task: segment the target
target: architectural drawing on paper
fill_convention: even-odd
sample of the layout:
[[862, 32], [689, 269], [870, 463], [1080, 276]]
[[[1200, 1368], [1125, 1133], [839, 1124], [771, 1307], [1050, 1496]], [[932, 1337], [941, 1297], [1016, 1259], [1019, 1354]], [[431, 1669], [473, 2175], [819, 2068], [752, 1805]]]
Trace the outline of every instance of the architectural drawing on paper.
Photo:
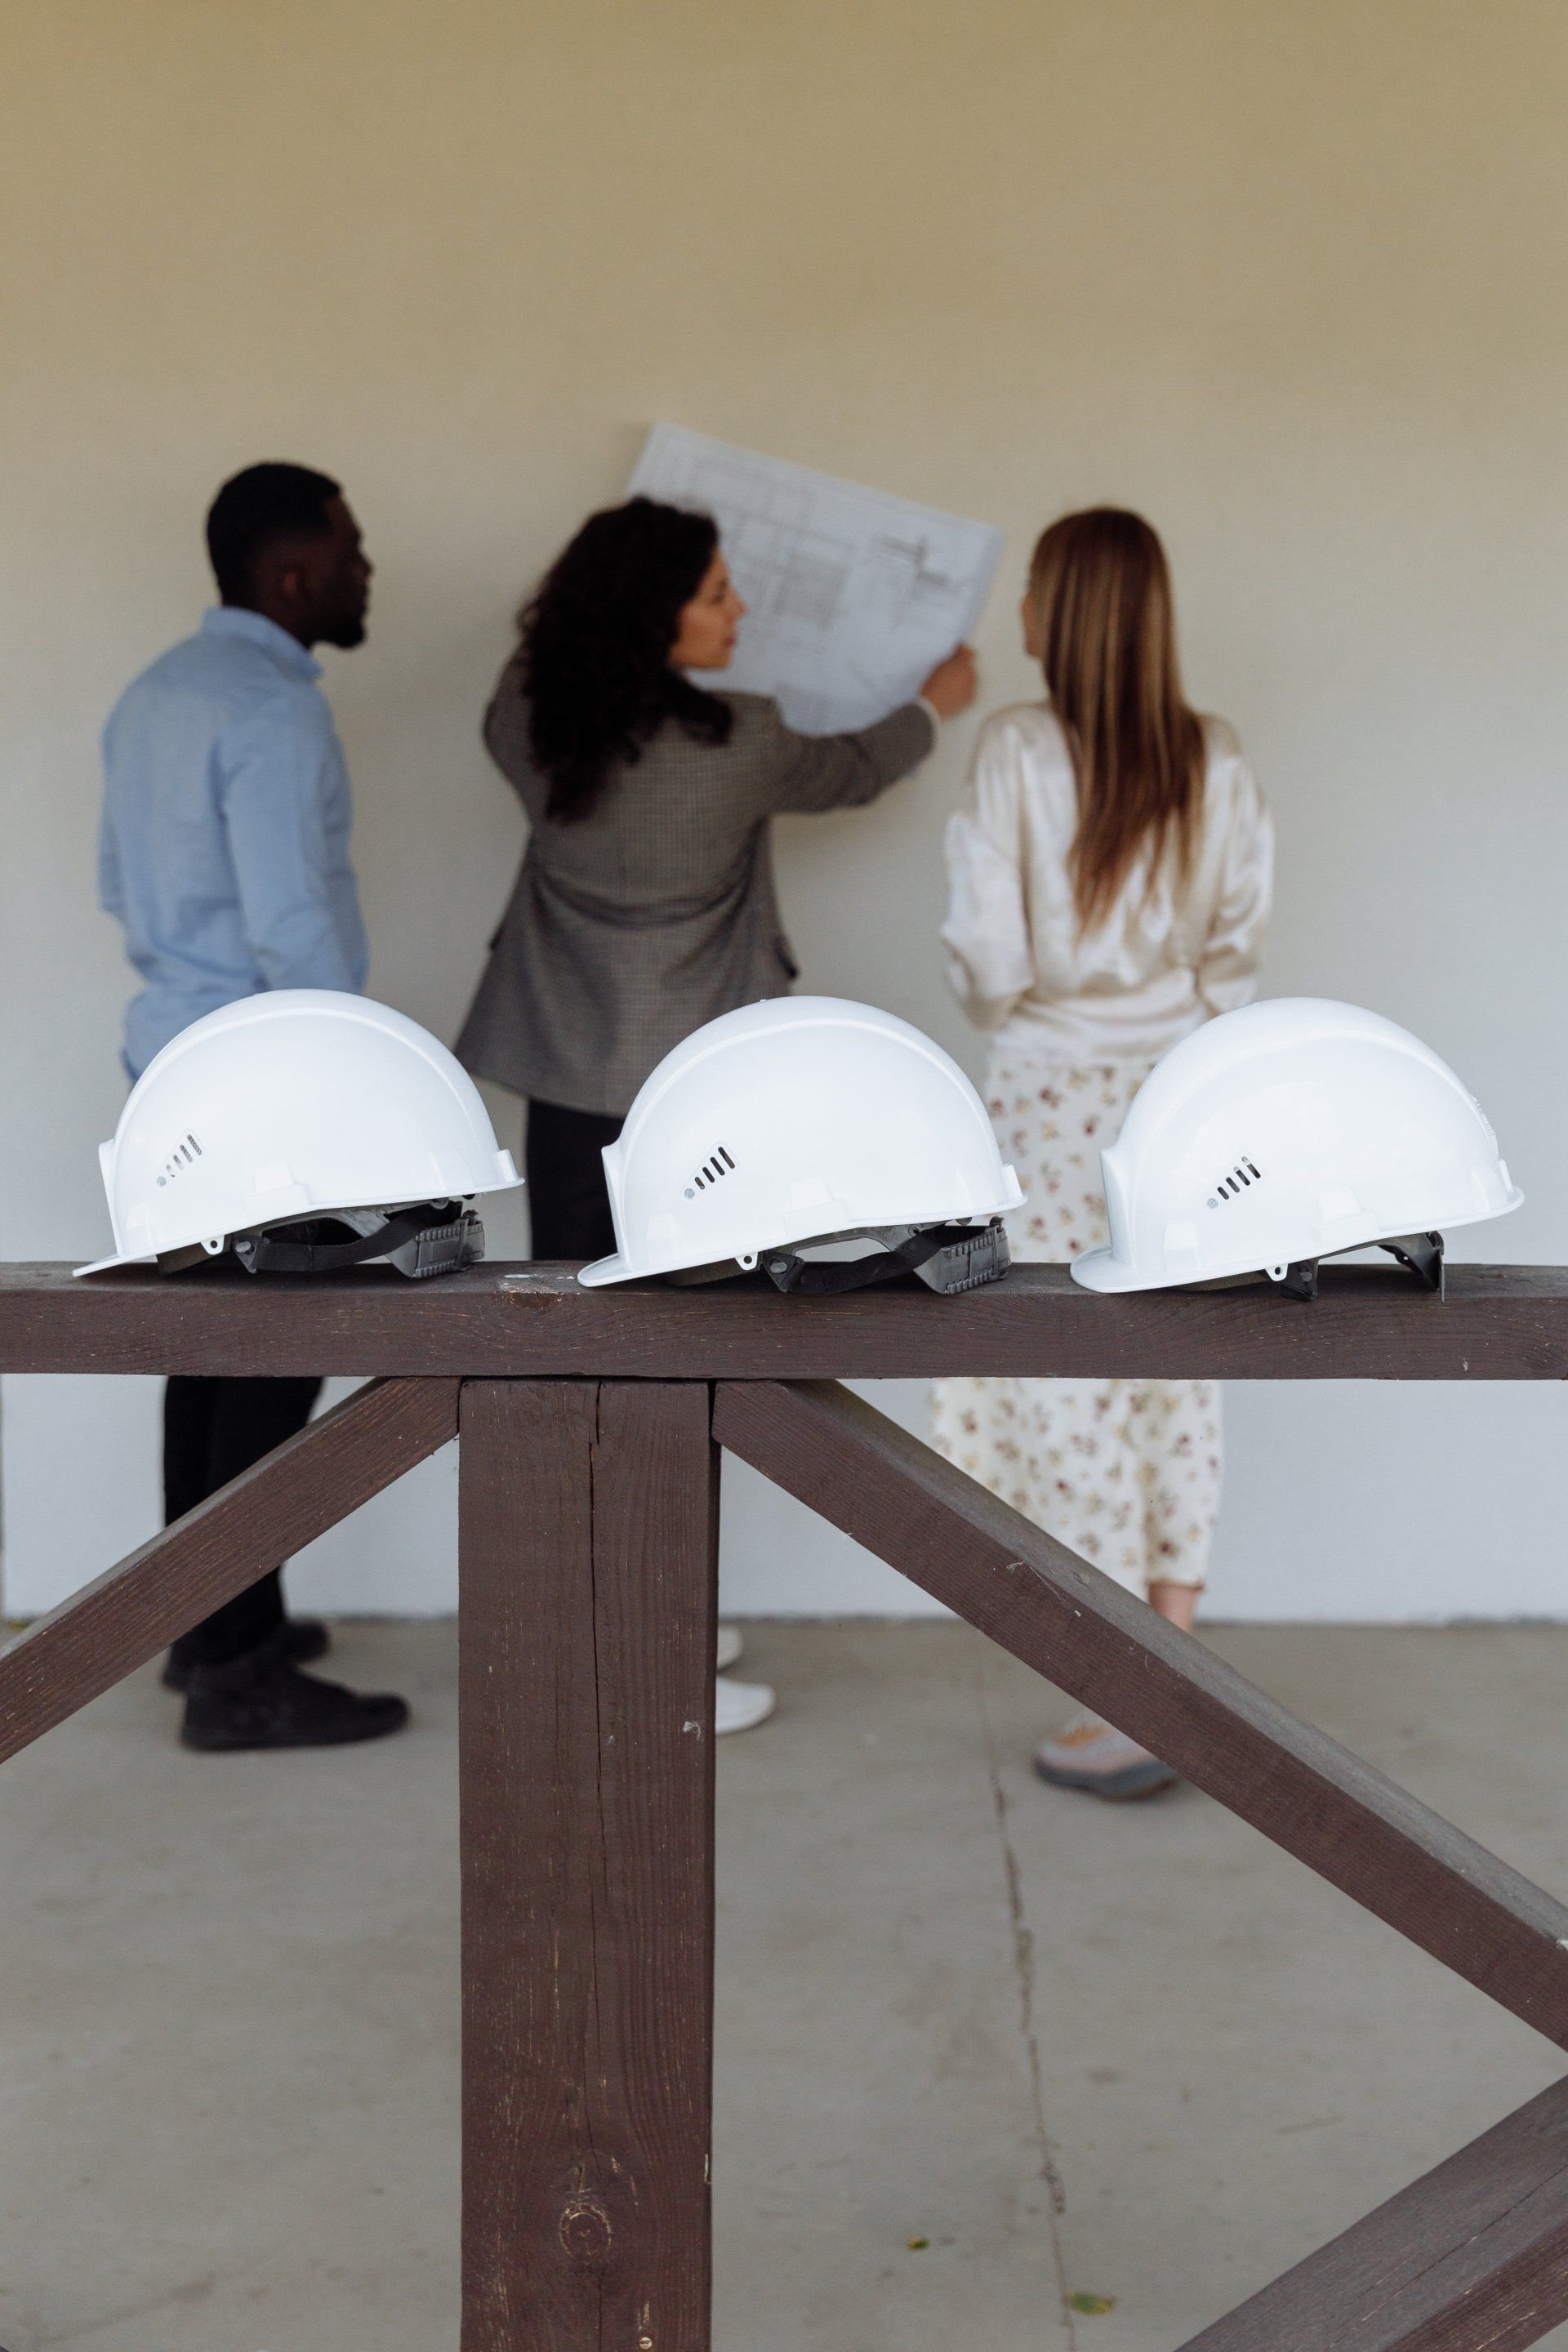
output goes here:
[[632, 491], [708, 510], [719, 520], [727, 562], [750, 611], [725, 686], [776, 696], [790, 723], [811, 733], [863, 726], [910, 698], [933, 665], [973, 632], [999, 561], [1003, 534], [992, 528], [665, 425], [652, 429], [633, 478]]

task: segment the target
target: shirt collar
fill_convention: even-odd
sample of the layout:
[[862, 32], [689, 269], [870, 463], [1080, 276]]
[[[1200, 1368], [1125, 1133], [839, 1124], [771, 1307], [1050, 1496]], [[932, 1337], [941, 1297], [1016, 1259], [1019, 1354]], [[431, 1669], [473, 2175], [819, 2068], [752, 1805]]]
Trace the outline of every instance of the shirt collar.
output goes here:
[[283, 667], [312, 680], [322, 675], [321, 666], [299, 641], [265, 615], [246, 608], [223, 605], [208, 609], [203, 616], [203, 632], [216, 636], [237, 636], [258, 644]]

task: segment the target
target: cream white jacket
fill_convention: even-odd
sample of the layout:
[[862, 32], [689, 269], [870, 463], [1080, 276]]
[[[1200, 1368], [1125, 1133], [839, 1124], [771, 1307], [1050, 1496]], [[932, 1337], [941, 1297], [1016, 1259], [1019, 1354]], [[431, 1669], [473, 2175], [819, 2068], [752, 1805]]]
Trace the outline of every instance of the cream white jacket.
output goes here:
[[1108, 916], [1080, 938], [1068, 864], [1077, 824], [1076, 781], [1064, 733], [1047, 703], [1017, 705], [992, 716], [977, 738], [964, 803], [950, 821], [945, 842], [951, 894], [942, 933], [950, 982], [971, 1019], [1007, 1053], [1061, 1066], [1153, 1060], [1212, 1015], [1251, 1001], [1272, 896], [1273, 824], [1237, 739], [1225, 720], [1205, 718], [1206, 771], [1203, 815], [1189, 877], [1179, 891], [1169, 858], [1150, 887], [1148, 850], [1142, 853]]

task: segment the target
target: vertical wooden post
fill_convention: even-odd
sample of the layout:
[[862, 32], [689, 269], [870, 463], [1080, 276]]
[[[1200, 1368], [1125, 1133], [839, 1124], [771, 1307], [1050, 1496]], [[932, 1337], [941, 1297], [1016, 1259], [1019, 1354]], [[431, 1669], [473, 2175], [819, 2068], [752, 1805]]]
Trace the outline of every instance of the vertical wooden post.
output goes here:
[[713, 1696], [718, 1487], [705, 1384], [481, 1381], [464, 1383], [461, 1405], [461, 1741], [464, 1987], [463, 2352], [709, 2352], [710, 2200], [713, 1895]]

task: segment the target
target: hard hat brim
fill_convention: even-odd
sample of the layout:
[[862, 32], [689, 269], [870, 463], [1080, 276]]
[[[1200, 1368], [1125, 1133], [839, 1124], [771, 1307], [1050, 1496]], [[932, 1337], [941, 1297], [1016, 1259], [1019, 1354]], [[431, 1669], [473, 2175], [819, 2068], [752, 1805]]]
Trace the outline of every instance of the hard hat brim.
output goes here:
[[[1118, 1258], [1110, 1247], [1102, 1247], [1073, 1260], [1070, 1270], [1074, 1282], [1101, 1295], [1166, 1288], [1193, 1287], [1266, 1272], [1264, 1266], [1249, 1256], [1239, 1256], [1235, 1263], [1218, 1263], [1196, 1272], [1139, 1269]], [[1455, 1231], [1511, 1213], [1523, 1203], [1524, 1194], [1519, 1186], [1510, 1184], [1508, 1195], [1499, 1208], [1413, 1219], [1401, 1231]], [[1317, 1255], [1338, 1257], [1357, 1250], [1380, 1247], [1386, 1235], [1382, 1227], [1337, 1240], [1332, 1248]]]
[[155, 1252], [110, 1256], [73, 1269], [73, 1279], [132, 1265], [153, 1265], [156, 1263]]
[[650, 1269], [640, 1269], [629, 1262], [622, 1254], [617, 1253], [583, 1266], [577, 1276], [578, 1283], [584, 1287], [598, 1287], [637, 1277]]
[[[1074, 1282], [1089, 1290], [1100, 1293], [1118, 1293], [1153, 1286], [1149, 1276], [1138, 1272], [1117, 1260], [1110, 1249], [1107, 1246], [1081, 1255], [1071, 1262], [1070, 1272]], [[1191, 1280], [1192, 1276], [1185, 1276], [1172, 1278], [1175, 1281]]]

